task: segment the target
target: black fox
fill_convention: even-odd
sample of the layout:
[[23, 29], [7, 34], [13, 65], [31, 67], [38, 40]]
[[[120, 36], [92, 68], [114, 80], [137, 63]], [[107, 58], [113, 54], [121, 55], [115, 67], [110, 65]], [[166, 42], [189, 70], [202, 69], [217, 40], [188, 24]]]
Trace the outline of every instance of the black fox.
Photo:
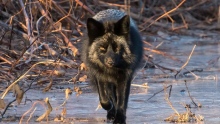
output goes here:
[[127, 105], [129, 97], [130, 87], [134, 72], [138, 67], [142, 59], [143, 50], [142, 45], [142, 40], [137, 28], [132, 20], [126, 13], [119, 10], [109, 9], [107, 10], [101, 11], [92, 18], [88, 18], [87, 23], [87, 27], [88, 39], [83, 42], [83, 48], [82, 59], [88, 68], [91, 82], [96, 84], [98, 91], [99, 95], [99, 99], [102, 107], [107, 111], [107, 121], [113, 121], [113, 123], [126, 123], [126, 113]]

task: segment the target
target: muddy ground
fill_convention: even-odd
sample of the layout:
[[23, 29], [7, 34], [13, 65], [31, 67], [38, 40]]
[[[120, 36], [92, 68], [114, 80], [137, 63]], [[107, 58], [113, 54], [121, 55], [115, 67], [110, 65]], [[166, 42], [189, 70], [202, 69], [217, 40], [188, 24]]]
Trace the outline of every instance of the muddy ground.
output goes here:
[[[138, 71], [133, 83], [141, 85], [145, 83], [147, 84], [148, 88], [133, 85], [131, 88], [131, 93], [128, 105], [127, 114], [127, 124], [147, 124], [170, 123], [163, 121], [175, 113], [179, 113], [179, 114], [187, 112], [185, 105], [190, 106], [190, 111], [194, 114], [202, 119], [199, 123], [214, 124], [220, 124], [220, 83], [219, 79], [220, 65], [219, 59], [220, 53], [219, 31], [191, 30], [193, 31], [187, 30], [192, 34], [186, 34], [178, 32], [173, 32], [159, 31], [155, 34], [148, 34], [142, 31], [143, 40], [149, 42], [152, 46], [145, 44], [146, 47], [151, 48], [155, 48], [157, 45], [157, 51], [163, 51], [163, 54], [157, 53], [146, 49], [144, 53], [149, 55], [153, 58], [148, 62], [153, 61], [155, 65], [159, 65], [161, 66], [143, 68], [142, 70]], [[106, 112], [102, 108], [97, 109], [99, 102], [97, 93], [90, 88], [89, 81], [73, 84], [73, 81], [68, 82], [65, 78], [59, 82], [54, 83], [51, 89], [47, 92], [43, 92], [43, 87], [33, 84], [32, 89], [25, 93], [26, 102], [24, 98], [20, 105], [15, 102], [9, 107], [0, 123], [22, 123], [39, 123], [34, 121], [40, 116], [46, 111], [47, 104], [36, 102], [42, 100], [48, 97], [53, 109], [48, 118], [48, 120], [44, 119], [41, 123], [61, 123], [84, 124], [89, 124], [106, 123]], [[65, 95], [64, 90], [69, 87], [72, 89], [75, 87], [80, 87], [82, 91], [82, 95], [75, 92], [72, 93], [64, 106], [61, 106], [65, 99]], [[58, 121], [54, 121], [55, 118], [61, 115], [63, 108], [66, 108], [66, 114]], [[5, 99], [7, 103], [14, 99], [13, 97], [13, 93], [9, 93]], [[184, 69], [176, 76], [177, 72], [186, 63], [187, 64]], [[32, 109], [29, 113], [24, 116], [22, 122], [21, 119], [22, 115], [30, 109]], [[172, 88], [170, 96], [168, 101], [169, 88], [172, 84]], [[193, 52], [192, 50], [195, 44], [196, 46]], [[187, 73], [190, 69], [193, 73]], [[167, 87], [169, 87], [164, 91], [160, 91]], [[186, 62], [189, 57], [191, 57], [187, 63]], [[196, 123], [193, 119], [191, 123]], [[172, 105], [168, 104], [169, 100]]]

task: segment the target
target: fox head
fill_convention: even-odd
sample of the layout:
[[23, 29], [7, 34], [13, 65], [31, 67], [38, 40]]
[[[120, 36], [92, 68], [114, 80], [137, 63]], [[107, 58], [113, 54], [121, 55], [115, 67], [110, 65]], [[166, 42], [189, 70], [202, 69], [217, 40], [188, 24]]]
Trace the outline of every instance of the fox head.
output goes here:
[[101, 67], [107, 67], [111, 68], [113, 67], [118, 68], [122, 68], [132, 63], [132, 57], [130, 47], [131, 44], [129, 39], [130, 33], [130, 16], [126, 15], [117, 21], [103, 21], [105, 22], [98, 21], [92, 18], [88, 18], [87, 23], [87, 29], [89, 40], [88, 57], [89, 61]]

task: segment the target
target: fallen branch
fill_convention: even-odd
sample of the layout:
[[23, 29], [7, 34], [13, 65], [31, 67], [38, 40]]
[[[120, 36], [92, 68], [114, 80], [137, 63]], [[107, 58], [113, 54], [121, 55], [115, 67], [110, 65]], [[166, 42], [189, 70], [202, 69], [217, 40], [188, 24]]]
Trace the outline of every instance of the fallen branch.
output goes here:
[[15, 31], [14, 32], [20, 36], [21, 36], [25, 39], [28, 40], [29, 38], [29, 36], [25, 33], [21, 31], [14, 28], [13, 29], [13, 30], [12, 29], [12, 27], [8, 25], [0, 20], [0, 26], [1, 26], [7, 30]]
[[[31, 25], [32, 22], [31, 22], [27, 13], [25, 9], [23, 9], [23, 13], [25, 20], [27, 29], [27, 33], [29, 38], [30, 44], [32, 44], [34, 43], [35, 37], [33, 36], [33, 32], [31, 30], [32, 28], [31, 27], [32, 23]], [[32, 57], [34, 47], [33, 49], [33, 45], [31, 45], [30, 48], [31, 53], [30, 51], [31, 54], [29, 58], [29, 62], [30, 61]], [[25, 8], [24, 4], [22, 0], [19, 0], [19, 2], [22, 8]]]
[[[56, 61], [46, 60], [48, 61], [43, 61], [36, 63], [35, 64], [31, 66], [31, 68], [22, 75], [16, 80], [11, 84], [10, 85], [4, 92], [1, 98], [1, 99], [5, 99], [4, 98], [11, 88], [19, 81], [23, 78], [26, 76], [24, 75], [27, 75], [36, 65], [43, 64], [50, 64], [55, 62]], [[58, 63], [56, 64], [60, 64], [62, 63]]]

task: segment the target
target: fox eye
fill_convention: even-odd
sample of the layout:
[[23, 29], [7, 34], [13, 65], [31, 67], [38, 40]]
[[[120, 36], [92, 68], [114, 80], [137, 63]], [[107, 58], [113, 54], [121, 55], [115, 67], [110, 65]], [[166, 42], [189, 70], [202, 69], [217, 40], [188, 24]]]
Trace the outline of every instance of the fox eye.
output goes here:
[[120, 48], [118, 46], [116, 49], [116, 52], [119, 52], [120, 50]]
[[105, 53], [106, 52], [106, 48], [102, 47], [99, 48], [100, 52]]
[[118, 47], [115, 47], [114, 51], [115, 53], [119, 53], [121, 49], [119, 45]]

